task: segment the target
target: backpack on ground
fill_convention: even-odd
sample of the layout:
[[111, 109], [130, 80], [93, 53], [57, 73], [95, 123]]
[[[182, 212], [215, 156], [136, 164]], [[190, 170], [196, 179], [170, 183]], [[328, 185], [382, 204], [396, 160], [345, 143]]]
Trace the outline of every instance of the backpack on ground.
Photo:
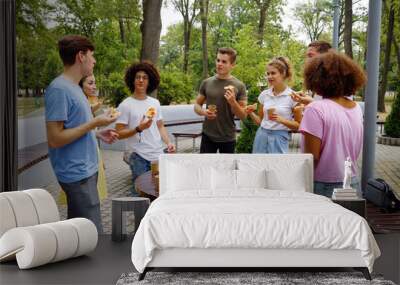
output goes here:
[[365, 198], [372, 203], [377, 206], [384, 209], [389, 212], [394, 212], [392, 211], [400, 210], [400, 199], [399, 201], [391, 188], [384, 180], [380, 178], [370, 179], [368, 180], [365, 192]]

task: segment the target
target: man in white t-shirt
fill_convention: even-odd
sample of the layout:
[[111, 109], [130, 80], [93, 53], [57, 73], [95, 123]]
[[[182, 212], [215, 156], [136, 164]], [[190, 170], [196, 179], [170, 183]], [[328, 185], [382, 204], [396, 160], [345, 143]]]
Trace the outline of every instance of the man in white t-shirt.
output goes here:
[[[118, 110], [121, 114], [116, 123], [116, 129], [119, 134], [120, 139], [127, 139], [127, 145], [131, 153], [129, 159], [129, 163], [132, 173], [133, 184], [138, 176], [150, 170], [152, 161], [158, 161], [159, 155], [163, 153], [164, 143], [166, 144], [168, 152], [175, 152], [175, 146], [171, 143], [162, 119], [160, 104], [158, 100], [147, 95], [157, 89], [160, 81], [160, 77], [156, 68], [152, 63], [144, 61], [130, 66], [125, 75], [125, 81], [132, 94], [131, 96], [127, 98], [119, 105]], [[133, 189], [132, 193], [136, 196], [137, 192]]]

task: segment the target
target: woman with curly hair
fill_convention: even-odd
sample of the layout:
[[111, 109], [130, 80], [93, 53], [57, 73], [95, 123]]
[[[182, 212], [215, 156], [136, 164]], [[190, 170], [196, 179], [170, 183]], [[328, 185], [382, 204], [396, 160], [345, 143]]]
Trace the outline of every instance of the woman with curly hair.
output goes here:
[[254, 105], [247, 106], [246, 110], [250, 117], [259, 127], [256, 134], [253, 145], [252, 153], [287, 153], [289, 148], [289, 141], [290, 137], [289, 130], [297, 130], [299, 126], [301, 117], [301, 109], [296, 108], [297, 104], [291, 97], [293, 90], [287, 86], [287, 81], [291, 79], [292, 73], [292, 68], [288, 59], [284, 57], [275, 57], [267, 64], [266, 71], [266, 76], [270, 88], [261, 92], [258, 98], [260, 106], [256, 115]]
[[[118, 109], [121, 114], [116, 123], [116, 129], [121, 140], [127, 138], [127, 146], [131, 152], [129, 160], [129, 164], [132, 172], [132, 180], [135, 181], [138, 176], [150, 170], [152, 161], [157, 161], [164, 148], [163, 141], [167, 146], [168, 152], [175, 152], [175, 147], [170, 141], [167, 131], [163, 123], [160, 105], [158, 100], [148, 95], [158, 88], [160, 80], [159, 72], [151, 62], [145, 61], [132, 64], [127, 70], [125, 76], [125, 83], [133, 95], [127, 98], [119, 105]], [[132, 195], [139, 195], [133, 188]]]
[[303, 135], [302, 148], [304, 152], [314, 154], [314, 193], [331, 197], [334, 188], [341, 188], [344, 175], [344, 162], [349, 156], [352, 162], [352, 181], [351, 186], [359, 191], [360, 187], [357, 177], [357, 170], [356, 163], [361, 150], [363, 138], [363, 117], [361, 107], [349, 98], [366, 83], [366, 77], [364, 72], [355, 61], [344, 55], [333, 51], [312, 58], [307, 61], [304, 71], [305, 86], [309, 90], [321, 95], [323, 99], [311, 103], [305, 109], [299, 130]]

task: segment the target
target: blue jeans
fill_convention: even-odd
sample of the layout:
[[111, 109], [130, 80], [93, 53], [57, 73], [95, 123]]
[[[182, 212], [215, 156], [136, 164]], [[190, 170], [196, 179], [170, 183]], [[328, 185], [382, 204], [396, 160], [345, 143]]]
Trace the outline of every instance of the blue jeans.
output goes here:
[[254, 140], [252, 153], [287, 153], [289, 149], [289, 132], [285, 130], [269, 130], [259, 127], [256, 133], [255, 139]]
[[[331, 198], [333, 193], [334, 188], [342, 188], [343, 186], [343, 182], [322, 182], [314, 181], [314, 193], [320, 195], [327, 196], [325, 197]], [[351, 187], [357, 190], [358, 197], [362, 197], [360, 184], [358, 178], [356, 177], [352, 177]]]
[[66, 183], [59, 182], [59, 183], [66, 195], [67, 199], [67, 205], [68, 219], [79, 217], [86, 218], [90, 220], [95, 224], [99, 234], [103, 232], [101, 218], [100, 203], [97, 188], [98, 173], [96, 172], [95, 174], [89, 177], [76, 182]]
[[129, 164], [132, 174], [132, 180], [133, 186], [132, 184], [131, 192], [133, 196], [139, 196], [139, 193], [136, 192], [134, 184], [137, 177], [144, 173], [151, 170], [151, 162], [145, 159], [136, 153], [134, 152], [130, 155], [129, 160]]

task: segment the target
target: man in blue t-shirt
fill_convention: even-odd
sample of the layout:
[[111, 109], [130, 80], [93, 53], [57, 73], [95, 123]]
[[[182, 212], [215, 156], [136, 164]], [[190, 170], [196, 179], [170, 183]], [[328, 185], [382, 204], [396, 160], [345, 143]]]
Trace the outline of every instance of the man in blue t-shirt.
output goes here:
[[89, 103], [78, 83], [82, 78], [93, 74], [93, 69], [96, 62], [93, 56], [94, 46], [87, 38], [75, 35], [70, 35], [62, 38], [58, 43], [59, 53], [64, 65], [64, 72], [52, 81], [45, 92], [45, 116], [50, 160], [58, 181], [67, 197], [68, 213], [68, 218], [81, 217], [90, 219], [96, 226], [99, 232], [102, 232], [100, 205], [97, 189], [98, 157], [96, 137], [107, 143], [112, 143], [118, 138], [118, 134], [112, 129], [93, 131], [98, 127], [107, 126], [118, 118], [110, 112], [93, 118]]

